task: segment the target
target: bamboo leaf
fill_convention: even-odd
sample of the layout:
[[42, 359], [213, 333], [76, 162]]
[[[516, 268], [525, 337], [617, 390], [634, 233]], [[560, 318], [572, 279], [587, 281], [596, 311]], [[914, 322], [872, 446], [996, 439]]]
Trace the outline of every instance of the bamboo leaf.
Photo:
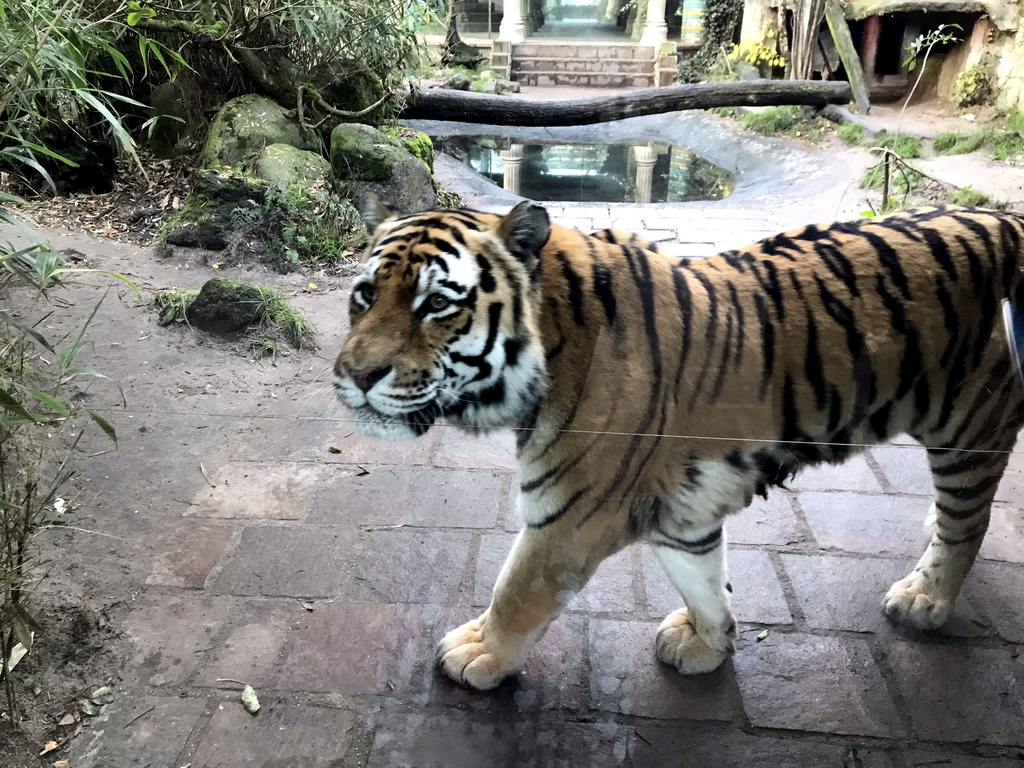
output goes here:
[[115, 428], [105, 419], [97, 413], [91, 410], [87, 409], [89, 416], [112, 441], [116, 443], [117, 440]]
[[48, 407], [65, 417], [70, 417], [70, 411], [67, 405], [57, 398], [47, 393], [31, 389], [24, 390], [32, 395], [36, 399]]
[[18, 320], [8, 312], [4, 310], [0, 310], [0, 321], [8, 323], [20, 332], [30, 337], [45, 349], [50, 352], [56, 354], [53, 348], [42, 334]]

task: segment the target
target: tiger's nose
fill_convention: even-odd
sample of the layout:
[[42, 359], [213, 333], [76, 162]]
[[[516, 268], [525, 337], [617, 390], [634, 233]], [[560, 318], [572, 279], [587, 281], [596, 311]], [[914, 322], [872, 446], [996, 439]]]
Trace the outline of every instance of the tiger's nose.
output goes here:
[[367, 392], [379, 381], [385, 377], [394, 367], [389, 365], [375, 368], [358, 368], [346, 366], [347, 373], [360, 390]]

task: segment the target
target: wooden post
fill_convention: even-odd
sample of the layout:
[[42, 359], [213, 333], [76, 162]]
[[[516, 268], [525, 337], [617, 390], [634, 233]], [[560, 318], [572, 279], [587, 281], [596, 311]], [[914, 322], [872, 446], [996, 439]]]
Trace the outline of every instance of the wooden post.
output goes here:
[[870, 102], [859, 57], [854, 46], [843, 8], [838, 0], [825, 0], [825, 17], [841, 60], [845, 68], [858, 109], [863, 114], [867, 114], [870, 108]]
[[881, 30], [881, 19], [876, 14], [865, 19], [864, 29], [862, 39], [862, 64], [866, 83], [870, 85], [876, 81], [876, 67], [878, 47]]

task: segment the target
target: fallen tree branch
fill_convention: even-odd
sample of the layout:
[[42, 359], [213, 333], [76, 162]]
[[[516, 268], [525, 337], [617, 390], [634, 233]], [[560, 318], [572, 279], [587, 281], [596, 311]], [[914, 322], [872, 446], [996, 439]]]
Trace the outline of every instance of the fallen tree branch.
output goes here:
[[848, 82], [793, 80], [785, 81], [753, 80], [736, 82], [706, 83], [635, 89], [611, 95], [558, 101], [550, 101], [484, 94], [443, 89], [433, 89], [414, 93], [398, 116], [403, 119], [445, 120], [481, 124], [516, 126], [564, 126], [593, 124], [640, 116], [685, 110], [730, 106], [824, 105], [849, 102], [853, 95]]
[[318, 99], [317, 103], [324, 110], [333, 115], [346, 118], [350, 118], [361, 117], [373, 111], [385, 103], [385, 102], [392, 94], [386, 92], [383, 96], [375, 102], [362, 110], [354, 111], [341, 110], [332, 106], [322, 99]]

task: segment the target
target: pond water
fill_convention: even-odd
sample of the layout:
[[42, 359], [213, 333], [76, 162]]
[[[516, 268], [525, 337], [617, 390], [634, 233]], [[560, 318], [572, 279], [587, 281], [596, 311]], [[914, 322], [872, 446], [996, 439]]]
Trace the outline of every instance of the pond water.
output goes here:
[[720, 200], [731, 193], [734, 183], [733, 174], [683, 147], [660, 142], [628, 144], [522, 143], [498, 136], [477, 135], [432, 137], [436, 148], [455, 158], [508, 191], [529, 199], [544, 201], [653, 203]]

